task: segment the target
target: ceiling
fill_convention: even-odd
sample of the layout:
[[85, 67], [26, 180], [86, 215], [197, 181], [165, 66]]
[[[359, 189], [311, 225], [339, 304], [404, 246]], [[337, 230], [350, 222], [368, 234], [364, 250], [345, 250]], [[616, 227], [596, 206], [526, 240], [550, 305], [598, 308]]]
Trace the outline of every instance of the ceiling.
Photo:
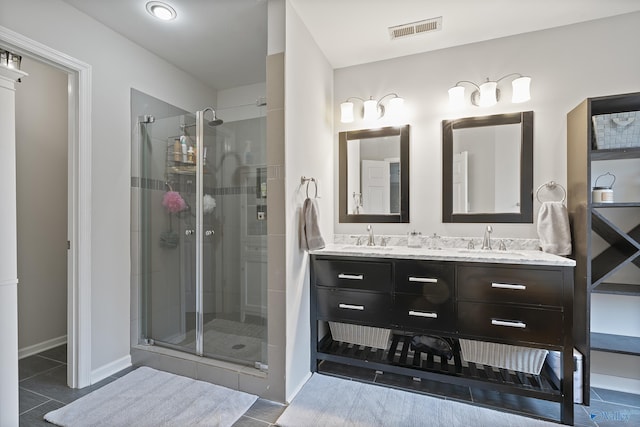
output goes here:
[[[332, 66], [339, 68], [523, 33], [576, 23], [640, 10], [640, 1], [635, 0], [336, 0], [289, 0]], [[144, 0], [63, 0], [136, 43], [172, 63], [217, 90], [265, 81], [264, 57], [267, 49], [267, 0], [165, 0], [176, 9], [179, 18], [170, 22], [159, 21], [146, 13]], [[442, 29], [391, 41], [388, 31], [389, 27], [442, 16]]]

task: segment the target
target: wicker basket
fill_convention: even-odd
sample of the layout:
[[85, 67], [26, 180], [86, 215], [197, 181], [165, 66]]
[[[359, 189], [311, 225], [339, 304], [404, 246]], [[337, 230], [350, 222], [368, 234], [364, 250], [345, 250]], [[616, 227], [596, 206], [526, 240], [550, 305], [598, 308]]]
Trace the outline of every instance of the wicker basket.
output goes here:
[[329, 322], [331, 333], [334, 340], [365, 346], [382, 349], [386, 349], [388, 346], [391, 330], [382, 328], [333, 322]]
[[616, 149], [636, 147], [640, 147], [640, 111], [630, 111], [632, 112], [615, 113], [596, 115], [592, 116], [595, 144], [595, 148], [600, 149]]
[[493, 343], [478, 341], [460, 339], [460, 344], [462, 353], [462, 357], [465, 361], [498, 367], [510, 370], [524, 372], [532, 374], [539, 375], [549, 350], [547, 350]]

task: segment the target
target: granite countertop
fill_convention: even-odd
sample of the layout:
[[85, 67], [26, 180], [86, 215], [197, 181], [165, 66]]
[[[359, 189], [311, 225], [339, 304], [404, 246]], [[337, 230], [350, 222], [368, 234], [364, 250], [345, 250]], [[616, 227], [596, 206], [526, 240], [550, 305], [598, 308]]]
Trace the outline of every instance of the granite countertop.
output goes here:
[[361, 257], [392, 258], [426, 260], [443, 261], [477, 262], [515, 264], [536, 265], [575, 266], [575, 261], [568, 258], [543, 252], [539, 250], [505, 250], [507, 251], [455, 248], [430, 249], [426, 248], [410, 248], [406, 246], [372, 246], [338, 243], [334, 244], [328, 244], [322, 249], [310, 251], [313, 255], [328, 255]]

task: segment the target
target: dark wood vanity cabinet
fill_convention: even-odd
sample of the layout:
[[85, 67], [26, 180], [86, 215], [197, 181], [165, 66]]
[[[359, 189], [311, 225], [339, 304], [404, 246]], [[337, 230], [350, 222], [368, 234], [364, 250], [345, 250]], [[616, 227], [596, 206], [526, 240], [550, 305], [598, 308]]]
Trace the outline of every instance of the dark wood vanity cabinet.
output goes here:
[[[573, 425], [573, 266], [527, 265], [352, 256], [320, 255], [314, 253], [311, 257], [311, 370], [322, 372], [323, 361], [405, 375], [409, 377], [482, 388], [558, 402], [560, 407], [560, 422]], [[476, 340], [558, 351], [562, 352], [562, 373], [558, 379], [546, 364], [539, 376], [486, 366], [462, 360], [458, 339]], [[388, 348], [382, 349], [333, 340], [330, 330], [321, 324], [325, 321], [340, 322], [391, 330]], [[408, 343], [414, 335], [439, 336], [449, 341], [454, 349], [454, 357], [449, 361], [413, 349]]]
[[454, 276], [454, 269], [452, 264], [423, 261], [407, 261], [399, 260], [394, 263], [395, 271], [393, 289], [393, 310], [391, 326], [401, 329], [405, 328], [418, 331], [455, 331]]
[[326, 320], [364, 325], [385, 327], [389, 325], [391, 318], [391, 305], [392, 263], [385, 261], [362, 261], [356, 262], [347, 260], [325, 259], [314, 262], [314, 283], [316, 287], [317, 309], [317, 319]]

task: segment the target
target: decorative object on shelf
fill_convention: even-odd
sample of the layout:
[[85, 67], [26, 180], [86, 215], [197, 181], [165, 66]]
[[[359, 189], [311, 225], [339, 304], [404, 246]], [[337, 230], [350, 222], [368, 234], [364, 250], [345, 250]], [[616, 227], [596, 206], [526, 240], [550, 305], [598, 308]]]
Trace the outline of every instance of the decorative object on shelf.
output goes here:
[[[350, 100], [359, 100], [363, 102], [362, 116], [365, 121], [372, 121], [383, 117], [386, 113], [393, 118], [399, 118], [403, 109], [404, 99], [400, 97], [395, 93], [389, 93], [376, 100], [371, 97], [367, 100], [357, 97], [350, 97], [340, 104], [341, 112], [341, 123], [349, 123], [353, 122], [355, 118], [354, 113], [354, 103]], [[381, 102], [388, 97], [393, 97], [388, 101], [387, 110]]]
[[479, 85], [473, 82], [465, 80], [458, 81], [455, 85], [448, 90], [450, 105], [455, 108], [460, 108], [464, 106], [465, 102], [465, 89], [462, 84], [468, 84], [476, 88], [471, 94], [470, 99], [471, 103], [476, 106], [485, 107], [492, 106], [496, 104], [500, 98], [500, 91], [498, 88], [498, 82], [510, 77], [519, 76], [512, 81], [512, 103], [521, 103], [530, 100], [530, 86], [531, 78], [518, 73], [512, 73], [490, 82], [489, 78], [483, 83]]
[[16, 54], [9, 51], [0, 49], [0, 66], [4, 66], [8, 68], [20, 70], [21, 66], [21, 61], [22, 57]]
[[628, 111], [626, 112], [602, 114], [592, 116], [593, 125], [594, 143], [596, 149], [614, 149], [640, 147], [640, 111]]
[[[607, 173], [600, 175], [596, 178], [594, 186], [592, 192], [592, 203], [613, 203], [614, 201], [613, 185], [615, 184], [616, 179], [615, 175], [609, 172], [605, 172]], [[610, 176], [612, 179], [609, 185], [607, 186], [598, 185], [598, 182], [601, 178]]]

